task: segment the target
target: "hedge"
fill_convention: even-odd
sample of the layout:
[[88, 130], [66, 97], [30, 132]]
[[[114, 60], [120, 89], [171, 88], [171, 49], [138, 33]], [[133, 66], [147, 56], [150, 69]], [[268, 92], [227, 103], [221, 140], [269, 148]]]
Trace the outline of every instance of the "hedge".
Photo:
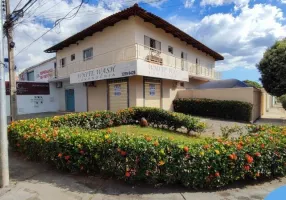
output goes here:
[[[21, 153], [31, 160], [44, 161], [62, 170], [92, 174], [100, 173], [102, 175], [113, 177], [129, 182], [142, 181], [153, 184], [159, 183], [172, 184], [181, 184], [187, 187], [198, 188], [207, 188], [220, 187], [242, 179], [257, 179], [285, 175], [286, 171], [286, 127], [264, 126], [248, 126], [249, 134], [236, 139], [205, 139], [201, 143], [175, 142], [171, 139], [161, 138], [153, 138], [149, 136], [132, 136], [121, 133], [112, 132], [111, 129], [103, 130], [91, 130], [92, 120], [101, 127], [114, 125], [122, 120], [128, 119], [133, 123], [131, 116], [141, 117], [139, 113], [131, 109], [117, 113], [101, 112], [76, 114], [44, 119], [35, 119], [13, 122], [8, 129], [10, 146], [16, 151]], [[79, 125], [84, 127], [88, 124], [88, 129], [80, 127], [71, 127], [66, 125], [77, 121]]]
[[279, 99], [284, 109], [286, 110], [286, 95], [282, 95], [284, 96], [279, 97]]
[[157, 127], [176, 130], [183, 127], [187, 129], [187, 132], [193, 131], [200, 132], [204, 130], [206, 126], [204, 123], [200, 122], [198, 118], [191, 117], [187, 115], [180, 113], [172, 112], [157, 108], [140, 107], [128, 108], [130, 109], [120, 110], [116, 113], [109, 111], [104, 111], [94, 112], [75, 114], [71, 114], [60, 117], [55, 117], [53, 122], [57, 127], [62, 125], [74, 127], [74, 126], [81, 127], [87, 129], [101, 129], [120, 125], [131, 124], [135, 124], [139, 122], [142, 117], [146, 118], [151, 125]]
[[177, 112], [199, 116], [208, 117], [212, 117], [231, 120], [246, 121], [251, 121], [252, 111], [252, 109], [253, 105], [249, 103], [245, 102], [235, 101], [222, 100], [202, 99], [177, 99], [173, 101], [174, 106], [174, 110]]

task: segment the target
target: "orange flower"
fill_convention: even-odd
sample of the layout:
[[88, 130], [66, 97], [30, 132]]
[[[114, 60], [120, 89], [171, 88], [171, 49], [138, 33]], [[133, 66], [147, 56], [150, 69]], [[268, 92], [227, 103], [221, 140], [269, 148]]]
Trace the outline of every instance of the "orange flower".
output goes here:
[[186, 154], [189, 150], [189, 149], [186, 145], [183, 149]]
[[211, 145], [207, 144], [202, 147], [205, 149], [207, 149], [211, 147], [209, 146]]
[[162, 161], [159, 161], [158, 165], [161, 166], [162, 166], [166, 163], [165, 162], [161, 160]]
[[106, 132], [110, 134], [112, 131], [109, 127]]
[[153, 139], [152, 138], [148, 136], [144, 138], [149, 142]]
[[69, 160], [70, 158], [71, 157], [67, 155], [66, 157], [65, 155], [65, 160]]
[[60, 154], [59, 152], [58, 157], [61, 158], [63, 154], [61, 152]]
[[256, 177], [260, 177], [260, 173], [258, 171], [255, 175]]
[[127, 154], [127, 152], [126, 151], [122, 151], [120, 152], [121, 156], [126, 156]]
[[117, 152], [119, 152], [120, 154], [121, 150], [120, 148], [119, 148], [117, 148]]
[[84, 155], [84, 151], [82, 149], [80, 152], [81, 155]]
[[257, 153], [256, 151], [255, 156], [260, 157], [261, 157], [261, 155], [258, 151]]
[[239, 144], [236, 146], [238, 151], [239, 150], [240, 150], [244, 147], [240, 144]]
[[245, 171], [249, 171], [250, 170], [250, 166], [249, 165], [245, 165], [244, 167]]
[[157, 142], [156, 140], [154, 143], [154, 146], [158, 146], [159, 144], [158, 140]]
[[261, 148], [265, 148], [265, 145], [263, 144], [261, 144]]
[[230, 154], [229, 157], [231, 160], [237, 160], [237, 158], [236, 154], [232, 153], [234, 154]]
[[127, 171], [126, 171], [125, 175], [126, 177], [130, 177], [131, 175], [131, 173]]
[[18, 147], [20, 147], [20, 144], [18, 143], [15, 145]]
[[251, 164], [253, 161], [253, 157], [249, 156], [251, 155], [246, 154], [245, 157], [248, 163]]
[[215, 177], [220, 177], [220, 173], [218, 172], [216, 172], [215, 175]]

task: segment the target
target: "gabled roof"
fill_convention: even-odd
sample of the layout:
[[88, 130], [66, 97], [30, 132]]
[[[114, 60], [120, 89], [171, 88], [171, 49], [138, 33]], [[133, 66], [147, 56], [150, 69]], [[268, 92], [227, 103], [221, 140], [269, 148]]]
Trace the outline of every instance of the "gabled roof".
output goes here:
[[163, 29], [166, 33], [170, 33], [175, 37], [200, 50], [210, 55], [216, 60], [223, 60], [224, 58], [223, 56], [211, 49], [192, 37], [176, 27], [159, 17], [149, 12], [138, 6], [138, 4], [133, 4], [135, 5], [124, 10], [114, 14], [96, 23], [76, 34], [55, 45], [45, 50], [46, 53], [50, 53], [55, 52], [69, 46], [70, 45], [75, 43], [80, 40], [82, 40], [86, 37], [90, 36], [95, 33], [102, 31], [107, 27], [112, 26], [116, 23], [122, 20], [127, 20], [131, 16], [137, 16], [141, 18], [146, 22], [152, 23], [158, 28]]

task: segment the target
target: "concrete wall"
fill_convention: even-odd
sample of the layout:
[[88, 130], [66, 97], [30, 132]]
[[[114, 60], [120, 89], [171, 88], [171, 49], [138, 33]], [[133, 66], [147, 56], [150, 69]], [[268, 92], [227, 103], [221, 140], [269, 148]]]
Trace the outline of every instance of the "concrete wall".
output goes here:
[[207, 80], [203, 80], [191, 78], [190, 77], [189, 82], [185, 82], [184, 85], [185, 88], [188, 89], [194, 89], [195, 87], [205, 83], [209, 81]]
[[[68, 71], [71, 72], [88, 70], [83, 67], [87, 62], [88, 64], [87, 68], [95, 68], [99, 66], [105, 66], [104, 62], [108, 61], [105, 56], [101, 62], [101, 58], [99, 55], [125, 47], [132, 44], [133, 45], [135, 44], [134, 17], [130, 17], [129, 20], [123, 20], [115, 24], [114, 26], [105, 28], [102, 32], [95, 33], [91, 36], [87, 37], [83, 40], [79, 41], [75, 44], [73, 44], [57, 52], [57, 68], [59, 69], [61, 68], [60, 63], [60, 59], [66, 58], [66, 65], [64, 70], [68, 70], [68, 68], [74, 68]], [[96, 59], [92, 59], [83, 62], [83, 50], [93, 47], [93, 57], [96, 57]], [[75, 53], [75, 60], [71, 61], [71, 55]], [[115, 59], [110, 54], [109, 60]], [[57, 76], [62, 77], [61, 70]], [[117, 56], [121, 54], [117, 52]]]
[[261, 116], [261, 91], [251, 87], [247, 87], [249, 88], [231, 88], [215, 89], [195, 90], [191, 90], [179, 91], [178, 94], [178, 98], [203, 98], [221, 100], [232, 100], [246, 102], [253, 104], [252, 117], [252, 121], [254, 121]]
[[129, 106], [132, 107], [136, 106], [141, 107], [144, 105], [143, 90], [143, 76], [131, 76], [133, 77], [129, 77]]
[[96, 83], [96, 87], [88, 87], [88, 111], [105, 110], [107, 110], [107, 81], [105, 80], [101, 80], [103, 81], [97, 81]]
[[66, 111], [66, 105], [65, 90], [68, 89], [74, 89], [75, 103], [75, 112], [86, 112], [87, 110], [87, 94], [86, 87], [81, 84], [82, 83], [76, 84], [70, 84], [68, 79], [67, 81], [62, 81], [62, 88], [56, 88], [56, 84], [54, 83], [50, 83], [50, 89], [51, 87], [55, 88], [57, 95], [57, 101], [59, 105], [59, 107], [58, 111]]
[[177, 98], [179, 90], [180, 91], [182, 91], [186, 89], [180, 85], [179, 82], [170, 80], [163, 79], [165, 80], [162, 80], [162, 108], [165, 110], [173, 111], [173, 100]]
[[[17, 97], [18, 115], [30, 114], [34, 113], [49, 112], [57, 112], [59, 109], [58, 93], [55, 87], [50, 87], [50, 95], [17, 95]], [[10, 114], [10, 96], [6, 94], [6, 115], [9, 116]]]
[[161, 51], [166, 52], [168, 52], [168, 46], [172, 46], [173, 48], [173, 55], [176, 57], [181, 58], [181, 53], [182, 51], [188, 54], [187, 57], [188, 61], [195, 64], [196, 62], [196, 58], [198, 58], [200, 65], [206, 67], [210, 68], [214, 68], [215, 66], [215, 59], [205, 53], [194, 48], [190, 45], [187, 45], [186, 42], [183, 42], [177, 38], [170, 34], [167, 34], [163, 29], [157, 28], [152, 24], [147, 22], [143, 22], [145, 21], [139, 17], [135, 17], [135, 21], [136, 27], [134, 28], [135, 32], [135, 39], [136, 43], [145, 45], [144, 44], [144, 35], [145, 35], [156, 40], [161, 42]]

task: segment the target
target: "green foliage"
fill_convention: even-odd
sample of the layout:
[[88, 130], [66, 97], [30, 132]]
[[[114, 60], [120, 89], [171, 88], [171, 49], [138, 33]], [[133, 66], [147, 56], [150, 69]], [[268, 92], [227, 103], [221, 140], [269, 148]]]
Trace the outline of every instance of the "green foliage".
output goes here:
[[186, 128], [188, 132], [191, 131], [200, 132], [204, 130], [206, 126], [205, 123], [200, 122], [198, 118], [191, 117], [187, 115], [180, 113], [172, 112], [157, 108], [139, 107], [135, 107], [127, 109], [120, 110], [116, 113], [109, 111], [103, 111], [74, 114], [71, 114], [63, 116], [55, 117], [53, 121], [55, 126], [60, 126], [81, 127], [85, 129], [101, 129], [120, 125], [131, 124], [138, 124], [142, 117], [146, 118], [148, 122], [151, 126], [175, 130], [182, 127]]
[[252, 110], [252, 104], [246, 102], [234, 101], [221, 100], [203, 99], [177, 99], [173, 101], [174, 107], [175, 112], [180, 112], [185, 114], [189, 114], [198, 116], [211, 117], [226, 119], [233, 120], [245, 121], [249, 121], [251, 120]]
[[244, 132], [243, 129], [245, 128], [237, 125], [235, 125], [230, 127], [228, 126], [222, 126], [220, 127], [221, 133], [223, 138], [228, 138], [233, 135], [240, 136], [242, 136]]
[[262, 87], [258, 82], [249, 80], [244, 80], [246, 81], [242, 81], [250, 87], [254, 87], [258, 89], [262, 88]]
[[281, 95], [283, 96], [279, 97], [279, 101], [280, 101], [284, 109], [286, 110], [286, 95]]
[[[8, 129], [10, 146], [16, 151], [26, 156], [29, 160], [44, 161], [61, 170], [91, 174], [99, 173], [106, 176], [115, 177], [129, 182], [142, 181], [153, 184], [159, 183], [172, 184], [179, 183], [187, 187], [198, 188], [211, 188], [224, 186], [238, 180], [247, 179], [255, 179], [285, 175], [286, 171], [286, 127], [248, 126], [250, 134], [236, 139], [207, 139], [201, 143], [175, 142], [171, 139], [157, 138], [140, 135], [136, 137], [125, 134], [119, 134], [110, 130], [89, 130], [77, 127], [64, 126], [69, 120], [74, 121], [76, 117], [83, 125], [90, 124], [89, 117], [93, 114], [86, 113], [44, 119], [36, 119], [13, 122]], [[106, 112], [95, 112], [101, 116], [93, 116], [94, 120], [102, 121], [102, 115], [108, 117]], [[84, 123], [85, 119], [89, 122]]]
[[263, 85], [263, 86], [267, 92], [275, 96], [280, 96], [286, 94], [286, 84], [285, 80], [286, 74], [286, 39], [280, 41], [278, 41], [270, 48], [265, 52], [263, 57], [262, 59], [257, 66], [257, 67], [261, 74], [261, 81]]

